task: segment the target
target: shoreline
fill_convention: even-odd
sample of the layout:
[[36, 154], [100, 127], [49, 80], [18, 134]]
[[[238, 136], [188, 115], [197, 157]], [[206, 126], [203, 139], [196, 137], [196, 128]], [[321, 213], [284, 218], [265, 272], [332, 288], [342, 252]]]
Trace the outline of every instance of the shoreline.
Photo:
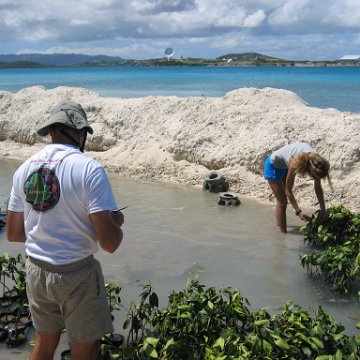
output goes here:
[[[324, 194], [327, 206], [341, 204], [353, 211], [360, 211], [360, 197], [358, 190], [360, 186], [360, 114], [346, 113], [333, 109], [320, 109], [308, 106], [300, 97], [290, 91], [270, 88], [259, 89], [243, 88], [229, 92], [225, 96], [216, 98], [161, 96], [150, 96], [143, 98], [105, 98], [91, 91], [81, 88], [60, 87], [48, 90], [39, 85], [21, 90], [16, 94], [0, 91], [0, 157], [5, 159], [24, 160], [43, 146], [46, 139], [36, 136], [36, 130], [47, 117], [49, 110], [62, 98], [70, 98], [82, 104], [94, 129], [94, 134], [88, 138], [87, 154], [100, 162], [110, 172], [125, 178], [189, 185], [201, 188], [205, 178], [212, 170], [221, 173], [230, 184], [229, 192], [268, 204], [275, 204], [274, 198], [266, 180], [261, 175], [261, 159], [265, 152], [295, 141], [304, 141], [310, 144], [322, 155], [329, 159], [334, 192], [323, 182]], [[317, 206], [311, 180], [297, 177], [294, 192], [300, 206], [315, 210]]]

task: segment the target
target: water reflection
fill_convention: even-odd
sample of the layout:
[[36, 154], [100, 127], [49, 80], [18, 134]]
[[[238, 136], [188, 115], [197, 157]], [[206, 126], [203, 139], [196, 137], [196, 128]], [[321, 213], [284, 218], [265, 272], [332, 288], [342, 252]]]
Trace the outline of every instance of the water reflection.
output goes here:
[[[190, 272], [201, 266], [205, 271], [200, 277], [200, 281], [208, 286], [237, 288], [250, 302], [252, 308], [266, 307], [275, 311], [289, 299], [307, 309], [317, 310], [320, 305], [338, 321], [344, 324], [348, 335], [359, 334], [354, 325], [360, 321], [359, 302], [355, 296], [348, 299], [337, 299], [311, 280], [299, 263], [299, 255], [305, 252], [302, 235], [295, 231], [302, 223], [289, 210], [289, 225], [293, 227], [294, 231], [285, 235], [278, 232], [274, 225], [274, 210], [272, 206], [267, 206], [241, 197], [242, 204], [238, 207], [217, 205], [218, 195], [204, 192], [194, 188], [122, 179], [117, 176], [110, 176], [119, 206], [129, 206], [125, 211], [124, 240], [117, 252], [111, 255], [101, 251], [96, 255], [102, 264], [106, 281], [119, 281], [122, 285], [122, 300], [125, 305], [131, 300], [138, 300], [139, 291], [138, 284], [151, 282], [160, 297], [160, 306], [166, 306], [167, 296], [172, 289], [177, 290], [183, 289]], [[18, 165], [16, 162], [0, 160], [0, 206], [4, 203], [10, 190], [12, 174]], [[7, 244], [3, 230], [0, 234], [0, 249], [15, 254], [24, 250], [22, 244]], [[123, 313], [116, 315], [115, 325], [118, 331], [122, 332]]]

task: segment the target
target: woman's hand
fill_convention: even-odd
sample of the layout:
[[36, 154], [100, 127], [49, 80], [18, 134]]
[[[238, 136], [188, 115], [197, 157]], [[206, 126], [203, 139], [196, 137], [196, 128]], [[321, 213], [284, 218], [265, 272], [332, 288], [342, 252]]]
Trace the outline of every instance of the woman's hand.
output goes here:
[[303, 221], [309, 221], [310, 219], [310, 217], [301, 211], [299, 214], [299, 218]]
[[327, 216], [326, 214], [326, 210], [319, 210], [318, 213], [317, 218], [321, 221], [325, 220]]

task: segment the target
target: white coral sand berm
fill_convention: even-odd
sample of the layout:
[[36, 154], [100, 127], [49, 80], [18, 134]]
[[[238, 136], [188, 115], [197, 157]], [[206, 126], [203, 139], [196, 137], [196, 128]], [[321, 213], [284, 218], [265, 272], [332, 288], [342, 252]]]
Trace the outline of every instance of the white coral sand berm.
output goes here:
[[[355, 212], [360, 210], [360, 114], [345, 113], [334, 109], [320, 109], [308, 106], [302, 99], [290, 91], [268, 88], [261, 89], [245, 88], [232, 91], [221, 98], [160, 96], [127, 99], [117, 98], [106, 98], [82, 88], [59, 87], [49, 90], [39, 86], [24, 89], [16, 94], [0, 91], [0, 157], [23, 160], [42, 146], [44, 139], [36, 136], [36, 130], [46, 118], [50, 109], [63, 98], [69, 98], [82, 104], [94, 129], [94, 135], [89, 137], [90, 150], [88, 154], [101, 162], [108, 170], [126, 177], [193, 185], [201, 187], [206, 176], [210, 171], [219, 171], [230, 182], [230, 191], [242, 197], [249, 197], [265, 202], [274, 201], [267, 183], [260, 174], [259, 161], [264, 152], [295, 141], [303, 141], [309, 143], [322, 155], [330, 160], [334, 193], [325, 181], [323, 186], [327, 204], [342, 204]], [[296, 197], [303, 208], [317, 208], [311, 180], [297, 177], [295, 191]], [[36, 144], [28, 146], [9, 139]]]

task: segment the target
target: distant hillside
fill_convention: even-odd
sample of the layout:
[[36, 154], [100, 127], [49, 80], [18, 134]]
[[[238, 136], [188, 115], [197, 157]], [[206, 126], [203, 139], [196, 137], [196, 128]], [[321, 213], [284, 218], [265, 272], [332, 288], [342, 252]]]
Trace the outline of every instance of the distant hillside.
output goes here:
[[4, 62], [0, 61], [0, 68], [38, 68], [45, 67], [45, 65], [33, 62], [27, 61], [6, 62]]
[[269, 56], [254, 52], [249, 52], [245, 53], [232, 53], [223, 55], [216, 58], [194, 58], [190, 57], [177, 59], [175, 58], [168, 59], [164, 58], [135, 60], [103, 55], [99, 55], [93, 56], [81, 54], [23, 54], [19, 55], [9, 54], [4, 55], [0, 53], [0, 68], [57, 67], [75, 66], [80, 67], [106, 67], [127, 66], [131, 67], [144, 66], [283, 66], [360, 66], [359, 61], [332, 61], [286, 60]]
[[95, 63], [97, 62], [102, 63], [119, 64], [125, 60], [120, 57], [115, 57], [103, 55], [98, 55], [94, 56], [81, 54], [21, 54], [17, 55], [13, 54], [0, 54], [0, 62], [10, 63], [17, 62], [29, 62], [36, 63], [44, 65], [52, 66], [62, 66], [77, 65], [83, 63]]
[[217, 57], [218, 60], [225, 59], [230, 59], [238, 61], [283, 61], [285, 60], [273, 57], [254, 52], [249, 52], [251, 53], [235, 53], [223, 55], [219, 57]]

